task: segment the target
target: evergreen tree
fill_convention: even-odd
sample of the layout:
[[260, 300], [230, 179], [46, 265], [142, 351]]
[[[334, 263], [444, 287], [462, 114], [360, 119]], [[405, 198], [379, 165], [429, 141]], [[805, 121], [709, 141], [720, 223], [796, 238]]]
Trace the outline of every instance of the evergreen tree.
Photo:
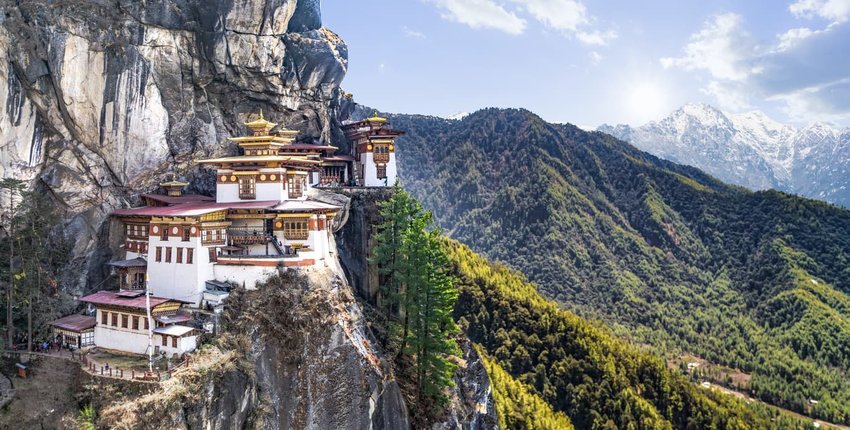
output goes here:
[[406, 332], [406, 324], [400, 323], [399, 317], [404, 318], [405, 312], [404, 305], [406, 298], [402, 279], [408, 265], [407, 256], [402, 252], [404, 236], [408, 230], [413, 219], [421, 214], [422, 210], [421, 205], [410, 197], [397, 181], [390, 199], [380, 203], [380, 212], [383, 222], [377, 227], [376, 244], [369, 262], [378, 266], [378, 270], [381, 277], [380, 293], [378, 299], [378, 304], [388, 319], [385, 346], [393, 347], [402, 341]]
[[15, 223], [19, 226], [17, 237], [17, 247], [21, 262], [21, 271], [18, 275], [18, 284], [22, 301], [26, 304], [27, 316], [27, 349], [31, 351], [34, 333], [41, 334], [40, 338], [45, 338], [49, 330], [47, 323], [58, 316], [57, 302], [59, 297], [59, 291], [57, 279], [61, 269], [67, 261], [70, 250], [68, 241], [57, 228], [60, 222], [60, 218], [54, 203], [47, 194], [35, 190], [23, 193], [22, 201], [18, 210]]
[[[415, 310], [411, 308], [411, 314], [415, 322], [412, 326], [410, 337], [411, 347], [415, 348], [417, 379], [417, 385], [422, 396], [440, 401], [445, 401], [444, 388], [452, 385], [452, 375], [457, 365], [446, 358], [459, 352], [453, 336], [459, 331], [451, 316], [458, 296], [455, 279], [448, 274], [449, 264], [448, 256], [441, 247], [441, 233], [437, 231], [424, 232], [424, 248], [421, 252], [425, 259], [422, 269], [424, 282], [416, 289]], [[419, 234], [419, 230], [412, 233]]]
[[[0, 182], [0, 189], [5, 190], [8, 194], [8, 208], [3, 207], [3, 213], [9, 218], [8, 227], [5, 222], [2, 226], [6, 227], [6, 239], [8, 246], [8, 281], [6, 293], [7, 304], [6, 315], [6, 333], [7, 337], [6, 342], [6, 347], [11, 348], [14, 342], [13, 296], [16, 274], [19, 278], [20, 276], [16, 271], [16, 256], [15, 245], [16, 239], [15, 222], [17, 206], [17, 198], [23, 190], [25, 186], [24, 182], [18, 179], [12, 178], [3, 178]], [[5, 198], [1, 203], [5, 203]]]
[[419, 396], [441, 402], [445, 400], [444, 389], [452, 383], [451, 377], [456, 366], [447, 358], [458, 351], [453, 336], [458, 330], [452, 319], [453, 308], [458, 296], [454, 278], [447, 274], [450, 267], [448, 258], [441, 245], [440, 232], [429, 230], [434, 222], [431, 213], [423, 211], [421, 205], [407, 194], [397, 182], [392, 197], [381, 204], [382, 223], [378, 226], [377, 243], [372, 260], [372, 264], [377, 264], [382, 278], [380, 307], [387, 317], [387, 344], [396, 351], [396, 359], [406, 356], [412, 358], [413, 367], [411, 371]]

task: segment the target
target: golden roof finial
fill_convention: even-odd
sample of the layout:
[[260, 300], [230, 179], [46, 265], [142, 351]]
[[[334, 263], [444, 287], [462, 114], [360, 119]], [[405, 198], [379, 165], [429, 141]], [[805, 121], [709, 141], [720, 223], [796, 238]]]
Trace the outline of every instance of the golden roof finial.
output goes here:
[[276, 126], [276, 124], [265, 120], [262, 109], [260, 109], [258, 119], [244, 123], [255, 133], [267, 133]]
[[378, 112], [379, 111], [375, 110], [372, 117], [366, 119], [371, 123], [382, 123], [387, 122], [387, 118], [380, 117], [378, 116]]

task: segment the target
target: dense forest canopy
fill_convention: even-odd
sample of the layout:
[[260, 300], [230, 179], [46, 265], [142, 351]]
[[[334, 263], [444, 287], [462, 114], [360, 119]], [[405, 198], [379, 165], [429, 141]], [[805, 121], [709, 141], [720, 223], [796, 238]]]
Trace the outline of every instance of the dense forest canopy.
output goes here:
[[722, 183], [695, 169], [660, 160], [602, 133], [588, 133], [573, 126], [547, 123], [526, 110], [486, 109], [458, 121], [423, 116], [393, 115], [393, 125], [408, 132], [398, 144], [400, 172], [406, 188], [430, 210], [449, 235], [488, 257], [520, 270], [547, 295], [583, 316], [604, 321], [618, 334], [670, 356], [686, 352], [752, 375], [743, 388], [761, 399], [827, 420], [850, 423], [850, 313], [850, 266], [850, 212], [830, 205], [773, 191], [755, 193]]
[[746, 403], [734, 397], [713, 390], [701, 388], [668, 368], [662, 360], [618, 338], [601, 324], [588, 321], [544, 298], [520, 275], [504, 266], [490, 263], [466, 247], [455, 242], [445, 243], [460, 284], [460, 295], [455, 310], [455, 316], [471, 340], [480, 344], [491, 381], [500, 422], [505, 428], [518, 429], [579, 428], [586, 429], [790, 429], [813, 428], [811, 421], [805, 422], [756, 403]]

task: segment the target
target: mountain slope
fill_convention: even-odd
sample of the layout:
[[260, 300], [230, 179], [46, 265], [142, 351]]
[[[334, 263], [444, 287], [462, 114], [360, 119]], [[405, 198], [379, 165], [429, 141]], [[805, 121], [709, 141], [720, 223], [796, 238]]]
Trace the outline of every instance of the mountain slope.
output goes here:
[[[663, 361], [616, 338], [609, 331], [558, 307], [538, 294], [534, 286], [506, 267], [489, 263], [465, 246], [450, 242], [447, 247], [460, 281], [460, 294], [455, 313], [467, 334], [492, 356], [485, 360], [494, 387], [495, 397], [501, 420], [509, 422], [505, 428], [526, 428], [529, 420], [536, 419], [535, 428], [565, 428], [551, 425], [557, 418], [546, 405], [540, 405], [538, 398], [545, 400], [554, 410], [566, 413], [577, 428], [688, 429], [805, 428], [802, 422], [786, 417], [775, 417], [736, 399], [712, 390], [701, 389], [666, 368]], [[533, 418], [525, 414], [534, 409], [538, 411]]]
[[710, 106], [699, 104], [688, 104], [675, 111], [667, 118], [638, 127], [601, 125], [598, 130], [629, 142], [641, 149], [668, 160], [697, 167], [725, 181], [758, 190], [773, 188], [848, 206], [850, 196], [850, 129], [840, 132], [825, 124], [817, 123], [799, 130], [777, 122], [758, 111], [731, 115], [722, 112]]
[[[548, 295], [583, 315], [600, 319], [611, 325], [617, 333], [665, 353], [689, 352], [753, 375], [751, 389], [761, 397], [790, 408], [842, 423], [850, 420], [850, 379], [842, 367], [848, 357], [846, 351], [816, 342], [820, 336], [846, 336], [846, 325], [838, 323], [822, 328], [817, 319], [840, 312], [850, 287], [846, 262], [850, 256], [850, 213], [832, 206], [771, 191], [754, 193], [724, 184], [696, 169], [661, 160], [602, 133], [588, 133], [570, 125], [549, 125], [528, 111], [487, 109], [457, 121], [411, 115], [393, 115], [394, 125], [408, 133], [399, 143], [400, 172], [407, 188], [430, 209], [450, 235], [489, 257], [521, 270]], [[820, 294], [805, 294], [813, 313], [796, 313], [796, 303], [781, 294], [800, 290], [800, 274], [819, 280]], [[797, 333], [807, 336], [803, 343], [783, 343]], [[812, 408], [807, 399], [820, 400]]]

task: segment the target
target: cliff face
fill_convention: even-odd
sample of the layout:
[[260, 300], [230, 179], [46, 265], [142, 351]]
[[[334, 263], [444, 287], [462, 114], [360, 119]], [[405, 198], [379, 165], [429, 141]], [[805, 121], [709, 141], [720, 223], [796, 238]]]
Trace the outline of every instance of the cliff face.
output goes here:
[[93, 390], [94, 403], [100, 405], [100, 428], [165, 429], [179, 428], [196, 429], [218, 428], [223, 429], [410, 429], [406, 406], [393, 374], [369, 339], [364, 319], [345, 281], [331, 270], [319, 269], [301, 273], [287, 272], [273, 279], [256, 291], [234, 293], [230, 298], [223, 333], [214, 343], [197, 353], [194, 367], [176, 372], [173, 378], [154, 391], [125, 398], [126, 389]]
[[[376, 267], [368, 262], [375, 244], [373, 237], [375, 227], [380, 221], [379, 203], [391, 196], [392, 190], [387, 188], [341, 189], [336, 196], [315, 196], [343, 206], [344, 210], [338, 217], [340, 225], [335, 235], [338, 260], [352, 290], [367, 307], [377, 305], [379, 275]], [[477, 430], [494, 429], [498, 427], [490, 381], [480, 357], [464, 334], [460, 334], [457, 340], [463, 354], [457, 358], [458, 367], [453, 378], [454, 386], [449, 395], [450, 401], [443, 416], [435, 422], [430, 423], [433, 430]]]
[[76, 238], [74, 267], [87, 267], [67, 280], [78, 287], [99, 283], [104, 255], [96, 240], [108, 228], [103, 224], [110, 209], [127, 204], [139, 190], [151, 190], [166, 172], [174, 170], [193, 178], [199, 175], [191, 160], [230, 151], [224, 139], [241, 131], [246, 116], [262, 108], [268, 117], [300, 132], [299, 141], [341, 141], [337, 118], [344, 117], [349, 101], [338, 88], [347, 68], [347, 49], [342, 39], [321, 26], [319, 0], [70, 0], [66, 1], [34, 0], [23, 2], [0, 0], [0, 176], [22, 178], [52, 194], [67, 213], [66, 232]]

